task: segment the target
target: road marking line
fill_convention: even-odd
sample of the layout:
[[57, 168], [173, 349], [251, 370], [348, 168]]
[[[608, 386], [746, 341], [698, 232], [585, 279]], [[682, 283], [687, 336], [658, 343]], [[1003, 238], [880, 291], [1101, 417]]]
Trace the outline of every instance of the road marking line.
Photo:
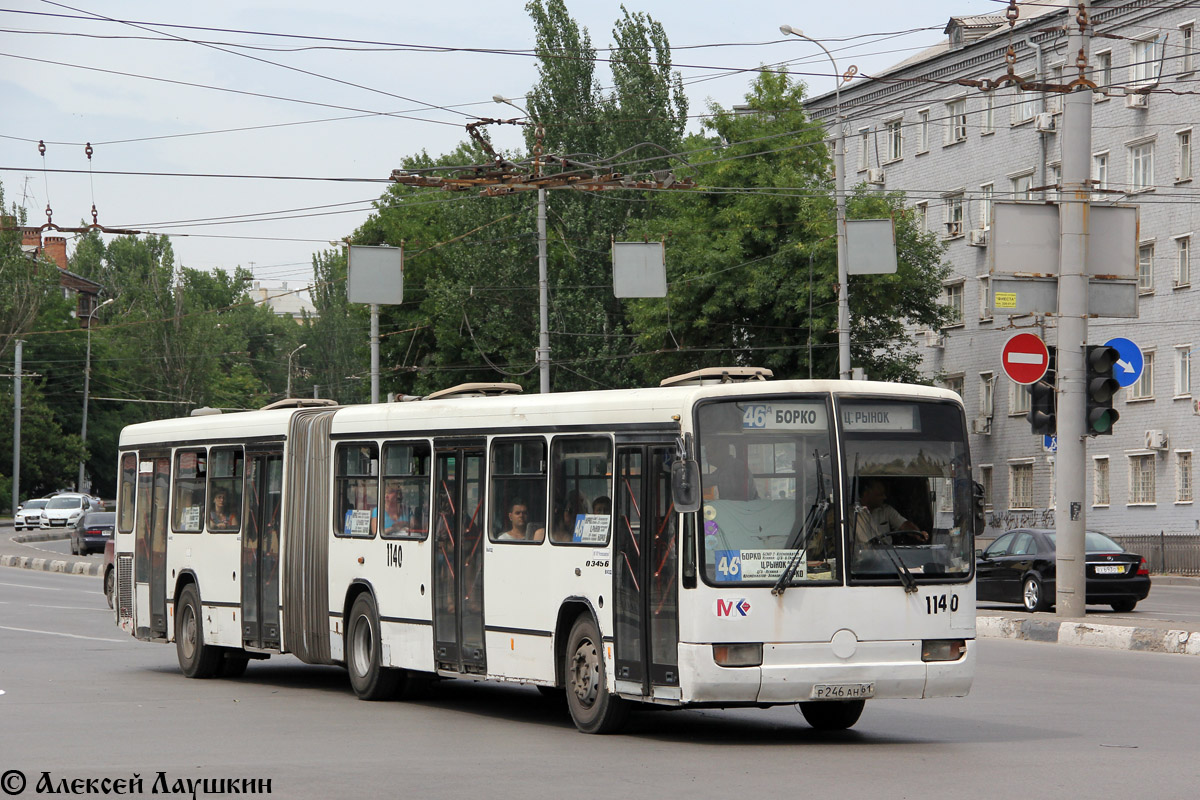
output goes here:
[[89, 611], [103, 611], [111, 614], [112, 610], [107, 608], [89, 607], [78, 607], [58, 606], [35, 604], [29, 604], [29, 607], [38, 607], [52, 609], [70, 610]]
[[0, 583], [0, 586], [9, 586], [21, 588], [30, 588], [58, 592], [65, 590], [57, 588], [37, 586], [30, 584], [22, 584]]
[[0, 630], [6, 630], [18, 632], [24, 632], [58, 636], [70, 638], [119, 643], [126, 640], [122, 639], [119, 640], [115, 639], [78, 635], [58, 632], [29, 629], [5, 626], [0, 626]]

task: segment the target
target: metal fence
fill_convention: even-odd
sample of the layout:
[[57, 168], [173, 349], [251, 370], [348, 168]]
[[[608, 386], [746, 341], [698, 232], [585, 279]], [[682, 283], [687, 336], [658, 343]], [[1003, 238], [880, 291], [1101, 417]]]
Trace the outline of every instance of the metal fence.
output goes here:
[[1109, 535], [1125, 548], [1146, 558], [1151, 572], [1157, 574], [1200, 575], [1200, 534], [1177, 534], [1169, 535], [1162, 532], [1158, 534]]

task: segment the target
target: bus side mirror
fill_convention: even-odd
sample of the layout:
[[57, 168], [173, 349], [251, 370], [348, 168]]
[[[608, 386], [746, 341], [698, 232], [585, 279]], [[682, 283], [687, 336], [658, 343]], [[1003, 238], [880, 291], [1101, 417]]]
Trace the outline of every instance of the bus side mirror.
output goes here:
[[973, 509], [975, 520], [975, 535], [978, 536], [982, 534], [987, 525], [985, 510], [985, 494], [983, 485], [978, 482], [974, 482], [973, 491]]
[[676, 512], [691, 513], [700, 509], [700, 476], [698, 463], [691, 459], [680, 459], [673, 462], [671, 470], [672, 497]]

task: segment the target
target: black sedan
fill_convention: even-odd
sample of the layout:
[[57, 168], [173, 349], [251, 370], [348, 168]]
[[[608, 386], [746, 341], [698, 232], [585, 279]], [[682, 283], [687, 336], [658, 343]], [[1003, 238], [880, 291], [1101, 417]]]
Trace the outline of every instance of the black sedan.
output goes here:
[[100, 552], [104, 550], [105, 543], [112, 540], [115, 523], [115, 512], [102, 512], [92, 511], [84, 514], [75, 524], [71, 531], [70, 538], [71, 553], [75, 555], [85, 555], [93, 551]]
[[[1055, 594], [1055, 531], [1042, 529], [1019, 529], [1003, 533], [984, 550], [977, 552], [977, 600], [1020, 603], [1030, 612], [1045, 611], [1053, 607]], [[1147, 597], [1151, 584], [1146, 559], [1127, 551], [1105, 534], [1087, 530], [1085, 538], [1086, 564], [1086, 604], [1108, 604], [1117, 612], [1131, 612], [1138, 602]]]

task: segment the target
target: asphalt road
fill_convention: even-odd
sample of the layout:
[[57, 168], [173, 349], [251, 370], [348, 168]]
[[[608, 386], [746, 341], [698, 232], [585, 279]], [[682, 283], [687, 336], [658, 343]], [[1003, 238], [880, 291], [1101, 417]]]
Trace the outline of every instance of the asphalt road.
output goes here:
[[0, 569], [0, 772], [23, 772], [29, 797], [44, 771], [54, 780], [140, 777], [147, 796], [160, 770], [172, 787], [177, 779], [266, 778], [276, 797], [554, 798], [596, 794], [674, 798], [819, 794], [842, 798], [1009, 798], [1017, 796], [1068, 798], [1192, 798], [1200, 783], [1195, 744], [1200, 738], [1200, 684], [1195, 657], [1094, 649], [1002, 640], [980, 640], [976, 685], [968, 698], [922, 701], [871, 701], [856, 729], [837, 735], [815, 733], [792, 707], [744, 710], [652, 711], [635, 714], [625, 736], [589, 737], [576, 733], [563, 708], [527, 688], [448, 681], [418, 702], [365, 703], [354, 698], [342, 669], [305, 666], [288, 656], [252, 664], [241, 680], [190, 681], [179, 675], [173, 646], [136, 642], [115, 628], [95, 577]]

